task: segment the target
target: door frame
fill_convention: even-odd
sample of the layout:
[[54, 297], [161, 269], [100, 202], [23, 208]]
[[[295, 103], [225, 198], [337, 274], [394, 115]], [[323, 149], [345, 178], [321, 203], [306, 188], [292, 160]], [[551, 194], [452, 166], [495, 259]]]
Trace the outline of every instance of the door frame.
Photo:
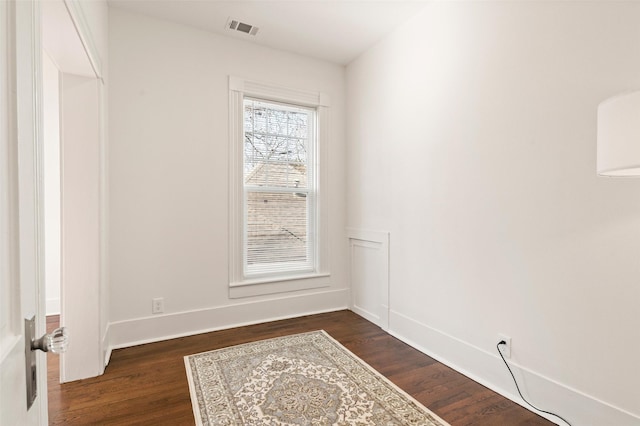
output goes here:
[[[61, 224], [61, 325], [69, 328], [70, 342], [68, 351], [60, 356], [60, 382], [73, 381], [103, 374], [108, 357], [107, 314], [107, 248], [106, 244], [107, 212], [106, 114], [105, 88], [100, 59], [81, 5], [78, 0], [49, 0], [43, 19], [43, 28], [47, 31], [55, 31], [61, 37], [50, 37], [47, 47], [52, 47], [49, 53], [59, 69], [60, 92]], [[64, 115], [84, 108], [70, 108], [80, 102], [87, 102], [85, 98], [79, 101], [66, 88], [64, 82], [75, 75], [86, 77], [95, 82], [95, 92], [85, 110], [95, 110], [97, 115], [88, 120]], [[99, 152], [97, 161], [88, 157], [83, 171], [79, 161], [66, 163], [65, 145], [75, 143], [80, 150], [89, 144]], [[81, 123], [76, 127], [85, 129], [82, 142], [78, 145], [74, 122]], [[87, 65], [79, 67], [77, 61], [67, 62], [71, 55], [82, 59]], [[97, 206], [86, 202], [97, 193], [98, 197]], [[88, 169], [98, 170], [97, 175], [81, 174]], [[87, 228], [87, 221], [94, 223], [95, 227]], [[86, 184], [90, 184], [95, 190], [87, 191]], [[70, 240], [66, 235], [75, 235]], [[72, 175], [76, 180], [66, 178]]]

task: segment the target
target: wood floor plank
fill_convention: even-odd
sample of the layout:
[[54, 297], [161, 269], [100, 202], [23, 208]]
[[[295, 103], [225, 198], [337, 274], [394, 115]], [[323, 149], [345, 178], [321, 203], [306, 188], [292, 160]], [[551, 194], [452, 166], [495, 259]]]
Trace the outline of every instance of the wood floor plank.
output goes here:
[[[51, 425], [192, 425], [194, 420], [183, 359], [187, 355], [258, 340], [323, 329], [347, 348], [412, 396], [454, 426], [463, 425], [496, 426], [553, 425], [549, 421], [521, 407], [427, 356], [389, 335], [376, 326], [350, 311], [339, 311], [203, 334], [122, 349], [115, 350], [103, 376], [60, 385], [58, 356], [48, 355], [49, 419]], [[48, 330], [55, 328], [60, 320], [56, 317], [47, 317]]]

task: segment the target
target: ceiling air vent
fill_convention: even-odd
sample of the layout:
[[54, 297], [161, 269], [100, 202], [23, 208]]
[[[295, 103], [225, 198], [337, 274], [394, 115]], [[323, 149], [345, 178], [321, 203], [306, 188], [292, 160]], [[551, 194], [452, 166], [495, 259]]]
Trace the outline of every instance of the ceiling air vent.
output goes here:
[[226, 26], [229, 30], [236, 31], [250, 35], [255, 36], [259, 29], [258, 27], [245, 23], [233, 18], [229, 18]]

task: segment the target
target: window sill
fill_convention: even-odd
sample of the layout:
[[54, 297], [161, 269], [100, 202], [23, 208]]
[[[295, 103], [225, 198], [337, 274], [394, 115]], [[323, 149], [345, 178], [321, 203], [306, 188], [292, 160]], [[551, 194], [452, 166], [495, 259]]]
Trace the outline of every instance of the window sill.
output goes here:
[[296, 291], [327, 287], [330, 286], [330, 273], [315, 273], [311, 274], [260, 278], [246, 280], [229, 284], [229, 297], [232, 299]]

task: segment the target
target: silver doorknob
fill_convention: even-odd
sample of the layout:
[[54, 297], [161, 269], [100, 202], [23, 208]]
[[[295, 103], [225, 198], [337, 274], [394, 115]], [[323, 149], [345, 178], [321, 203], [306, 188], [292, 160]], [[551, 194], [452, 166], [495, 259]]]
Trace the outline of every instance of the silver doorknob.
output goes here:
[[54, 330], [52, 333], [44, 335], [38, 339], [33, 339], [31, 342], [31, 350], [40, 350], [44, 352], [61, 353], [66, 352], [69, 341], [68, 333], [66, 327], [61, 327]]

